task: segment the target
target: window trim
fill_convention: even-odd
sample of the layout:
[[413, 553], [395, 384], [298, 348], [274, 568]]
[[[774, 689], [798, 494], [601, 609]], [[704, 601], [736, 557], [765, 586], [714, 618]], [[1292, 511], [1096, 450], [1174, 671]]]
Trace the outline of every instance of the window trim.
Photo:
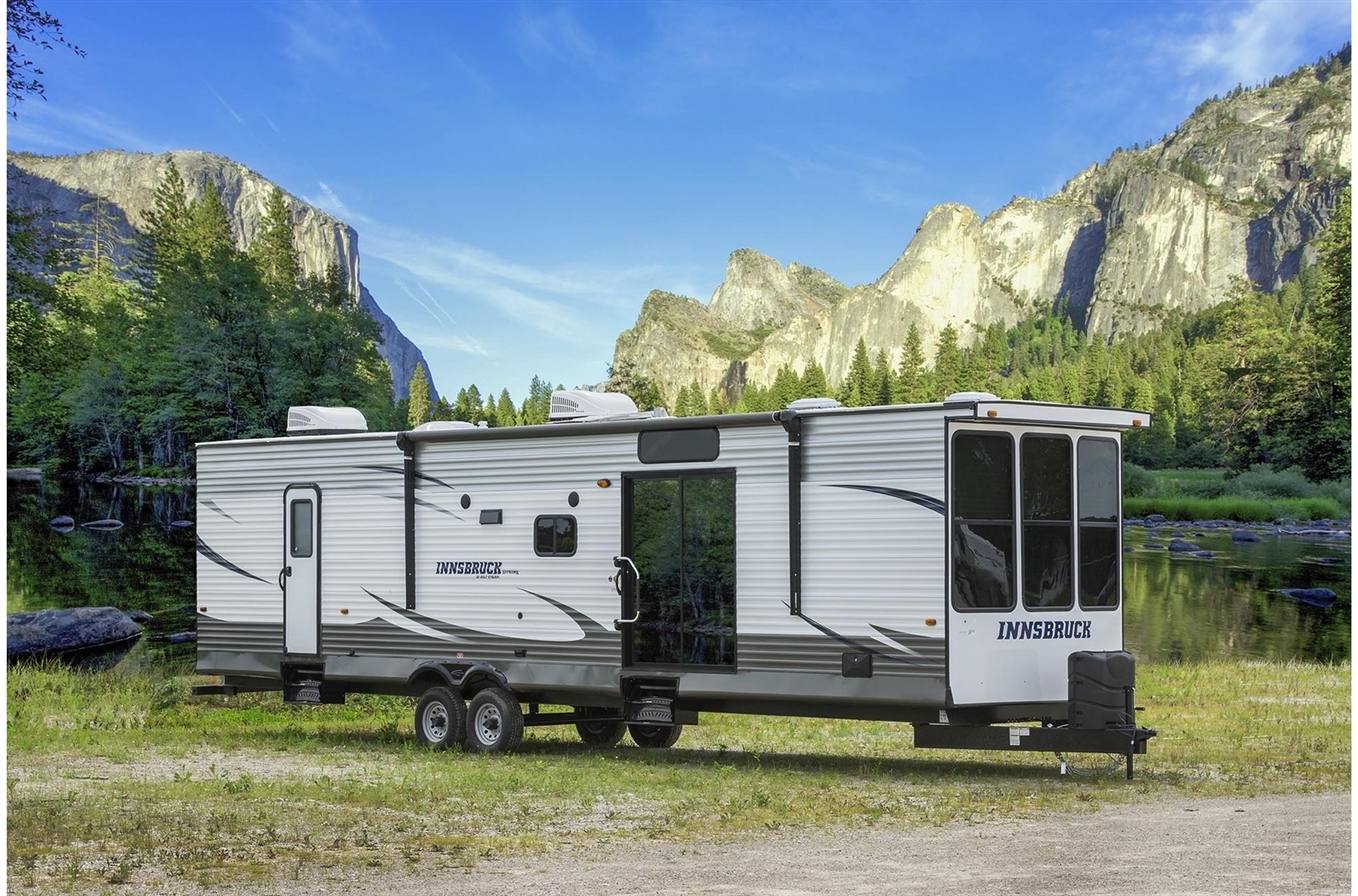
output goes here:
[[[1067, 604], [1059, 606], [1029, 606], [1026, 599], [1026, 580], [1019, 584], [1019, 598], [1025, 611], [1034, 613], [1053, 612], [1068, 612], [1074, 609], [1078, 600], [1078, 570], [1079, 560], [1076, 530], [1078, 526], [1076, 449], [1076, 440], [1067, 433], [1061, 432], [1030, 431], [1020, 434], [1018, 450], [1018, 473], [1016, 489], [1019, 506], [1018, 524], [1020, 528], [1017, 553], [1023, 555], [1026, 550], [1026, 528], [1028, 524], [1023, 486], [1026, 466], [1023, 462], [1023, 443], [1030, 439], [1065, 440], [1069, 452], [1070, 490], [1069, 519], [1065, 521], [1070, 538], [1071, 553], [1070, 599]], [[1034, 521], [1035, 525], [1054, 529], [1060, 521]], [[1026, 578], [1026, 555], [1020, 556], [1020, 570]]]
[[[315, 507], [312, 498], [292, 499], [288, 502], [289, 516], [289, 557], [297, 559], [311, 559], [315, 554]], [[303, 505], [308, 506], [308, 513], [307, 532], [308, 536], [306, 553], [298, 552], [297, 528], [297, 508]]]
[[[1081, 434], [1077, 441], [1075, 457], [1075, 488], [1076, 564], [1077, 568], [1076, 591], [1076, 601], [1081, 611], [1094, 613], [1116, 611], [1122, 609], [1123, 591], [1123, 534], [1122, 530], [1123, 508], [1123, 494], [1121, 475], [1123, 460], [1120, 440], [1106, 435], [1097, 436]], [[1116, 603], [1109, 605], [1086, 605], [1080, 592], [1081, 583], [1078, 570], [1083, 561], [1083, 522], [1080, 518], [1079, 497], [1079, 443], [1087, 440], [1107, 442], [1114, 446], [1114, 477], [1116, 496], [1115, 520], [1108, 522], [1093, 522], [1088, 525], [1097, 528], [1112, 528], [1115, 532], [1114, 566], [1116, 578]]]
[[[953, 430], [948, 440], [947, 527], [946, 531], [948, 558], [947, 570], [949, 606], [957, 613], [989, 613], [993, 614], [1012, 613], [1021, 603], [1017, 590], [1021, 587], [1022, 563], [1022, 547], [1019, 529], [1021, 525], [1018, 489], [1019, 473], [1019, 458], [1017, 452], [1017, 441], [1011, 431], [969, 428]], [[963, 518], [982, 525], [1009, 525], [1011, 529], [1011, 541], [1014, 558], [1009, 578], [1011, 603], [1004, 607], [970, 607], [957, 605], [956, 574], [955, 529]], [[1002, 437], [1009, 443], [1011, 461], [1010, 518], [1006, 520], [972, 519], [957, 516], [954, 495], [954, 484], [957, 473], [955, 444], [958, 438], [964, 435]]]
[[[555, 513], [556, 514], [543, 514], [535, 517], [533, 524], [533, 546], [535, 555], [539, 557], [559, 558], [575, 556], [578, 550], [578, 522], [575, 515]], [[564, 518], [570, 520], [575, 536], [575, 545], [569, 553], [555, 550], [557, 541], [557, 534], [553, 526], [553, 550], [549, 552], [543, 552], [538, 549], [537, 534], [539, 523], [545, 519], [559, 520]]]

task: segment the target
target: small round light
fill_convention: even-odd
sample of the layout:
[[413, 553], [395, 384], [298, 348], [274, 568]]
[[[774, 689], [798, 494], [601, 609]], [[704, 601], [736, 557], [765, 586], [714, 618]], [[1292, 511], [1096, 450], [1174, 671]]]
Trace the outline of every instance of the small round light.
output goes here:
[[924, 619], [925, 625], [931, 627], [935, 626], [937, 624], [937, 620], [932, 617], [928, 617]]
[[348, 608], [341, 608], [339, 612], [340, 612], [341, 615], [348, 615], [349, 611]]
[[987, 410], [987, 416], [991, 418], [995, 418], [999, 416], [998, 411], [996, 410]]
[[1143, 424], [1142, 420], [1138, 418], [1135, 418], [1132, 424], [1134, 428], [1140, 428]]
[[611, 483], [609, 479], [604, 478], [598, 480], [596, 484], [600, 488], [605, 489], [610, 487]]

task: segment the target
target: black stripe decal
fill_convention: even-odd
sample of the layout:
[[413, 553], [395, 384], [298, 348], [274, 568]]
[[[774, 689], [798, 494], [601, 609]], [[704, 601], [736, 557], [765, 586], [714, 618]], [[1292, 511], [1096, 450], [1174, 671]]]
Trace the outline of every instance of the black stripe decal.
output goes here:
[[[377, 465], [362, 465], [357, 468], [361, 469], [392, 473], [404, 476], [404, 471], [401, 467]], [[455, 490], [454, 487], [445, 481], [429, 474], [417, 472], [414, 475], [418, 478], [426, 480], [445, 487], [451, 490]]]
[[204, 506], [208, 507], [209, 509], [233, 522], [238, 523], [238, 521], [236, 520], [223, 510], [211, 499], [204, 499], [202, 502]]
[[[431, 509], [449, 516], [460, 521], [464, 518], [428, 500], [417, 497], [413, 499], [415, 504]], [[380, 495], [383, 497], [395, 500], [404, 500], [405, 495]]]
[[220, 566], [239, 575], [268, 584], [269, 582], [247, 571], [236, 565], [205, 544], [201, 537], [196, 537], [196, 543], [198, 552]]
[[519, 589], [548, 603], [572, 619], [581, 629], [587, 639], [592, 635], [604, 634], [611, 637], [611, 632], [591, 618], [572, 607], [547, 596], [521, 588]]
[[941, 515], [945, 513], [944, 503], [936, 498], [916, 492], [880, 486], [845, 484], [833, 484], [829, 487], [858, 490], [875, 493], [907, 501], [933, 511]]

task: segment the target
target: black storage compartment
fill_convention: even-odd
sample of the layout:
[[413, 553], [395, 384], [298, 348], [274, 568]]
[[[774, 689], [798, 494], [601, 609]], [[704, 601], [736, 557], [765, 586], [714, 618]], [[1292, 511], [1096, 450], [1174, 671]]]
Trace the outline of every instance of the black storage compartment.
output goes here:
[[1135, 660], [1131, 653], [1124, 651], [1081, 651], [1070, 654], [1068, 664], [1069, 725], [1073, 728], [1086, 729], [1135, 728], [1134, 707]]

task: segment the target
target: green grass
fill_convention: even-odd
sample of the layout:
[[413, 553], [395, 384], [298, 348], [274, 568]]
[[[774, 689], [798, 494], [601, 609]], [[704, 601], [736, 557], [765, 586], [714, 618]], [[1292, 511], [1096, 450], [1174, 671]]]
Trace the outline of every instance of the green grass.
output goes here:
[[1262, 465], [1234, 475], [1223, 469], [1146, 469], [1127, 462], [1124, 466], [1124, 515], [1133, 517], [1157, 512], [1175, 520], [1220, 519], [1255, 522], [1289, 519], [1304, 520], [1343, 518], [1349, 516], [1350, 484], [1348, 480], [1318, 483], [1307, 480], [1299, 470], [1275, 470]]
[[1248, 522], [1262, 522], [1289, 519], [1306, 521], [1320, 519], [1334, 519], [1347, 515], [1338, 503], [1328, 498], [1257, 498], [1225, 496], [1216, 498], [1168, 497], [1124, 497], [1123, 511], [1125, 517], [1142, 517], [1155, 512], [1173, 520], [1205, 520], [1218, 519]]
[[137, 877], [160, 886], [322, 873], [333, 868], [461, 867], [489, 856], [611, 841], [737, 837], [784, 828], [882, 824], [925, 825], [1083, 810], [1131, 799], [1347, 789], [1349, 785], [1349, 667], [1221, 662], [1196, 665], [1150, 665], [1142, 668], [1137, 701], [1148, 707], [1140, 721], [1160, 730], [1131, 785], [1115, 775], [1081, 780], [1059, 778], [1052, 756], [914, 750], [907, 724], [708, 715], [670, 751], [586, 748], [570, 729], [534, 728], [519, 754], [497, 757], [427, 752], [413, 742], [410, 701], [362, 695], [339, 707], [286, 707], [273, 695], [191, 699], [185, 680], [113, 673], [79, 674], [60, 669], [14, 668], [9, 676], [8, 876], [13, 886], [85, 892]]

